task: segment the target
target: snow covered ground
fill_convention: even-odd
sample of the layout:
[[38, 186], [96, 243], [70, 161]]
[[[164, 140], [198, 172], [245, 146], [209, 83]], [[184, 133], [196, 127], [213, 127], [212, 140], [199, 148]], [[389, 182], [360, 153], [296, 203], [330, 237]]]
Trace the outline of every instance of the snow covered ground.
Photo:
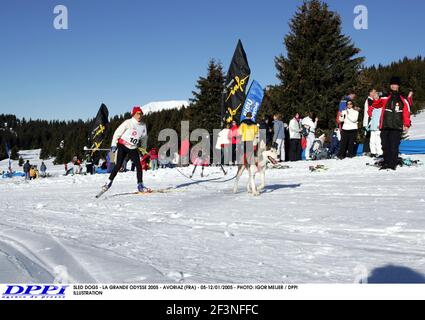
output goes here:
[[412, 126], [409, 131], [409, 135], [408, 140], [416, 140], [425, 139], [425, 111], [423, 111], [418, 114], [414, 116], [411, 116]]
[[[86, 176], [62, 176], [63, 166], [52, 168], [51, 161], [46, 164], [55, 177], [26, 182], [21, 178], [0, 180], [0, 283], [98, 282], [103, 283], [145, 282], [152, 283], [351, 283], [362, 274], [375, 275], [380, 271], [398, 267], [399, 274], [408, 270], [419, 279], [425, 274], [425, 195], [422, 189], [425, 183], [425, 166], [401, 168], [394, 172], [380, 171], [364, 164], [372, 161], [368, 158], [362, 157], [353, 159], [290, 163], [290, 169], [274, 169], [267, 171], [267, 188], [258, 198], [245, 193], [246, 175], [241, 181], [239, 193], [231, 193], [236, 168], [232, 168], [226, 178], [217, 167], [206, 168], [206, 177], [200, 179], [198, 171], [194, 181], [186, 178], [174, 168], [145, 173], [145, 183], [154, 189], [173, 188], [170, 192], [145, 195], [124, 194], [135, 190], [135, 173], [131, 172], [119, 174], [111, 190], [98, 200], [94, 197], [106, 179], [106, 175]], [[307, 167], [321, 163], [330, 169], [322, 172], [310, 172]], [[398, 281], [391, 272], [383, 281]], [[0, 171], [7, 168], [7, 161], [0, 161]], [[179, 169], [188, 176], [192, 167]], [[37, 152], [27, 152], [27, 158], [36, 157]], [[413, 157], [425, 162], [425, 155]]]

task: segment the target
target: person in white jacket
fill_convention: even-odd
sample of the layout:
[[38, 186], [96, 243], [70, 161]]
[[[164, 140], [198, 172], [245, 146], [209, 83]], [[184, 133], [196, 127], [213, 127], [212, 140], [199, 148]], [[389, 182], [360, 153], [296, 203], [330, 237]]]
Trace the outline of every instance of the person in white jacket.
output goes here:
[[301, 133], [302, 129], [300, 121], [300, 117], [299, 113], [296, 113], [295, 117], [289, 122], [289, 134], [290, 138], [289, 155], [289, 161], [296, 161], [301, 160]]
[[150, 189], [146, 188], [143, 183], [143, 173], [138, 150], [139, 144], [143, 145], [146, 141], [147, 135], [147, 130], [146, 126], [142, 121], [143, 111], [138, 105], [132, 108], [132, 118], [125, 121], [117, 128], [113, 136], [111, 147], [111, 151], [116, 154], [116, 162], [114, 168], [111, 173], [109, 179], [102, 188], [103, 191], [107, 191], [112, 185], [114, 179], [122, 166], [124, 159], [128, 156], [131, 161], [136, 165], [137, 173], [138, 191], [141, 192], [150, 191]]
[[308, 113], [306, 117], [302, 120], [302, 126], [306, 128], [308, 132], [308, 136], [306, 137], [307, 143], [306, 149], [305, 152], [305, 156], [306, 160], [311, 160], [311, 158], [310, 151], [315, 139], [315, 134], [319, 118], [318, 120], [317, 116], [314, 122], [313, 122], [311, 113]]
[[340, 148], [338, 156], [339, 159], [343, 159], [347, 156], [351, 158], [355, 156], [355, 144], [358, 131], [358, 124], [359, 112], [354, 109], [354, 105], [353, 101], [347, 101], [347, 109], [341, 112], [339, 119], [342, 124], [343, 122], [342, 128]]
[[231, 140], [229, 139], [230, 131], [230, 124], [227, 124], [225, 128], [220, 131], [217, 138], [215, 149], [219, 150], [220, 154], [221, 164], [223, 164], [228, 165], [232, 160], [232, 149]]
[[371, 139], [371, 132], [369, 129], [368, 130], [371, 119], [368, 114], [369, 106], [372, 106], [374, 99], [375, 96], [377, 92], [376, 89], [373, 88], [369, 90], [369, 95], [364, 104], [363, 125], [364, 132], [365, 136], [365, 138], [363, 146], [363, 155], [370, 155], [371, 151], [370, 141]]

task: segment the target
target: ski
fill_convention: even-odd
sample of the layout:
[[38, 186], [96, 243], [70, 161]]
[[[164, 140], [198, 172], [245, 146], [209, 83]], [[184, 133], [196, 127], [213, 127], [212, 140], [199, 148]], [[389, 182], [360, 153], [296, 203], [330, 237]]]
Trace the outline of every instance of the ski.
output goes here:
[[[140, 196], [155, 194], [162, 194], [174, 192], [177, 192], [178, 190], [174, 188], [168, 188], [164, 189], [157, 189], [141, 192], [138, 191], [132, 192], [121, 193], [112, 195], [111, 197], [125, 196], [128, 195], [142, 195]], [[182, 191], [184, 190], [180, 190], [178, 191]]]

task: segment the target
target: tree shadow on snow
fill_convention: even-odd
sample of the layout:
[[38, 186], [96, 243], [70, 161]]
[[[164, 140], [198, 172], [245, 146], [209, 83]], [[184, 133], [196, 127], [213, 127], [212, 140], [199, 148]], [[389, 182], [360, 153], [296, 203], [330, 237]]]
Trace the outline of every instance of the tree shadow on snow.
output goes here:
[[368, 283], [375, 284], [412, 284], [425, 283], [425, 276], [414, 270], [407, 267], [390, 265], [387, 266], [376, 268], [372, 271], [370, 276], [368, 278]]
[[275, 184], [273, 185], [269, 185], [265, 186], [264, 191], [264, 193], [269, 193], [282, 189], [286, 189], [297, 188], [301, 187], [301, 184], [285, 184], [287, 185], [279, 184]]

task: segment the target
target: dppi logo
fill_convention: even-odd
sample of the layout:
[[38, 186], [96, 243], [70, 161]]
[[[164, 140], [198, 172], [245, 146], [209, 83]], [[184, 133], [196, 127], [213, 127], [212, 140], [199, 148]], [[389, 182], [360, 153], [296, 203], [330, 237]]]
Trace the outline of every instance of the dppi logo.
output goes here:
[[2, 298], [8, 299], [23, 298], [52, 298], [61, 299], [65, 298], [65, 292], [68, 286], [66, 285], [61, 286], [49, 285], [28, 285], [24, 286], [16, 285], [8, 285], [6, 291], [2, 294]]

